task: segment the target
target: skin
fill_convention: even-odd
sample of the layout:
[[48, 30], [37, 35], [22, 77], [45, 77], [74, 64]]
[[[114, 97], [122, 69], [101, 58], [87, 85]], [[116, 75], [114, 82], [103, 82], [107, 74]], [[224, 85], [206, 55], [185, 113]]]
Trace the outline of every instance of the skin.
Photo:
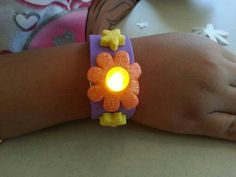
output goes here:
[[88, 44], [72, 44], [59, 47], [34, 50], [13, 54], [3, 55], [0, 56], [0, 83], [2, 83], [0, 89], [0, 139], [6, 139], [55, 125], [64, 122], [89, 117], [90, 109], [89, 101], [86, 95], [89, 84], [86, 78], [86, 73], [89, 67], [89, 48]]
[[[132, 39], [136, 61], [142, 66], [142, 75], [140, 79], [140, 103], [138, 106], [133, 120], [144, 125], [175, 133], [204, 135], [231, 140], [236, 140], [236, 124], [235, 119], [236, 115], [236, 78], [236, 57], [213, 42], [205, 38], [190, 34], [176, 33], [172, 33]], [[89, 47], [87, 43], [82, 44], [73, 44], [52, 48], [35, 50], [14, 54], [4, 55], [0, 56], [0, 83], [4, 83], [0, 88], [0, 138], [5, 139], [17, 136], [64, 122], [89, 117], [90, 111], [89, 101], [86, 95], [89, 84], [86, 78], [86, 73], [89, 67]]]
[[205, 38], [189, 34], [174, 33], [148, 37], [145, 40], [145, 45], [139, 45], [143, 39], [138, 39], [134, 41], [136, 56], [140, 57], [139, 63], [141, 64], [143, 73], [141, 80], [141, 87], [140, 104], [135, 115], [134, 120], [145, 125], [156, 128], [176, 133], [204, 135], [232, 140], [236, 140], [236, 63], [236, 57], [215, 43]]

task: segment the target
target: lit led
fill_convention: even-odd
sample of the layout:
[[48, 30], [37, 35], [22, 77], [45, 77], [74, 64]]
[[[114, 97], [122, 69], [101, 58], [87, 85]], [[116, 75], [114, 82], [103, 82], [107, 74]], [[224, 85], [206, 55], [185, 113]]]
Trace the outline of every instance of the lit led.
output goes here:
[[122, 91], [128, 86], [129, 82], [129, 74], [126, 70], [121, 67], [115, 67], [111, 69], [110, 69], [107, 74], [106, 77], [106, 86], [112, 91], [116, 92], [120, 92]]

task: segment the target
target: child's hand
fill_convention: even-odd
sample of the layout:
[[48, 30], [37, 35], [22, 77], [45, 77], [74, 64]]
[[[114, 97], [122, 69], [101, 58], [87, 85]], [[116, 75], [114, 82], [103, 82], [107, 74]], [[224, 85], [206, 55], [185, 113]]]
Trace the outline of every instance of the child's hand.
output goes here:
[[223, 138], [232, 140], [236, 140], [236, 57], [210, 40], [189, 34], [166, 34], [134, 40], [134, 45], [136, 58], [142, 67], [142, 76], [140, 80], [140, 102], [133, 120], [149, 126], [172, 132], [187, 134], [195, 134]]

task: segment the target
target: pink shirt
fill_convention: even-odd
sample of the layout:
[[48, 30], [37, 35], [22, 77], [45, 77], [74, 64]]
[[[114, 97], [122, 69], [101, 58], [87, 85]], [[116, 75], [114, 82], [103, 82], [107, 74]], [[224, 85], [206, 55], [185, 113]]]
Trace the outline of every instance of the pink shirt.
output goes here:
[[[15, 30], [10, 33], [9, 38], [6, 45], [7, 47], [0, 50], [13, 52], [17, 52], [30, 49], [48, 47], [61, 45], [74, 42], [85, 42], [85, 35], [86, 19], [89, 5], [91, 4], [91, 0], [16, 0], [9, 3], [10, 1], [2, 0], [6, 2], [0, 2], [1, 8], [3, 4], [4, 5], [11, 10], [8, 11], [12, 13], [12, 18], [5, 19], [5, 23], [11, 21]], [[11, 15], [5, 15], [7, 17], [11, 16]]]

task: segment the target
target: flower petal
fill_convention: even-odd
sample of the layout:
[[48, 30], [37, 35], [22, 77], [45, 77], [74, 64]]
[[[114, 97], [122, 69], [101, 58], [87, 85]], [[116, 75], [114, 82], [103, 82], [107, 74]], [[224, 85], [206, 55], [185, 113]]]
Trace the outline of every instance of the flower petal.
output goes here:
[[140, 94], [139, 93], [139, 82], [136, 80], [131, 79], [130, 81], [129, 90], [135, 94], [136, 95]]
[[138, 63], [134, 63], [130, 65], [129, 70], [129, 71], [131, 78], [136, 79], [138, 79], [140, 77], [141, 73], [141, 68], [139, 64]]
[[104, 109], [109, 112], [114, 112], [118, 110], [120, 106], [120, 101], [117, 97], [113, 96], [106, 96], [104, 100], [103, 105]]
[[100, 82], [102, 79], [103, 81], [103, 76], [104, 78], [103, 74], [102, 69], [98, 67], [91, 67], [88, 71], [87, 76], [88, 80], [93, 83], [96, 84]]
[[132, 109], [136, 107], [139, 101], [137, 96], [133, 93], [131, 92], [127, 92], [126, 94], [122, 96], [121, 101], [122, 104], [124, 108], [128, 109]]
[[119, 51], [115, 54], [114, 59], [115, 64], [120, 66], [127, 67], [125, 66], [129, 65], [130, 62], [129, 55], [126, 51]]
[[96, 59], [96, 61], [97, 65], [104, 69], [107, 68], [108, 68], [114, 65], [113, 59], [111, 55], [110, 54], [106, 52], [103, 52], [99, 54], [98, 55]]
[[104, 96], [102, 88], [98, 85], [93, 85], [95, 86], [90, 87], [88, 90], [87, 94], [89, 98], [92, 102], [98, 102], [102, 100]]

